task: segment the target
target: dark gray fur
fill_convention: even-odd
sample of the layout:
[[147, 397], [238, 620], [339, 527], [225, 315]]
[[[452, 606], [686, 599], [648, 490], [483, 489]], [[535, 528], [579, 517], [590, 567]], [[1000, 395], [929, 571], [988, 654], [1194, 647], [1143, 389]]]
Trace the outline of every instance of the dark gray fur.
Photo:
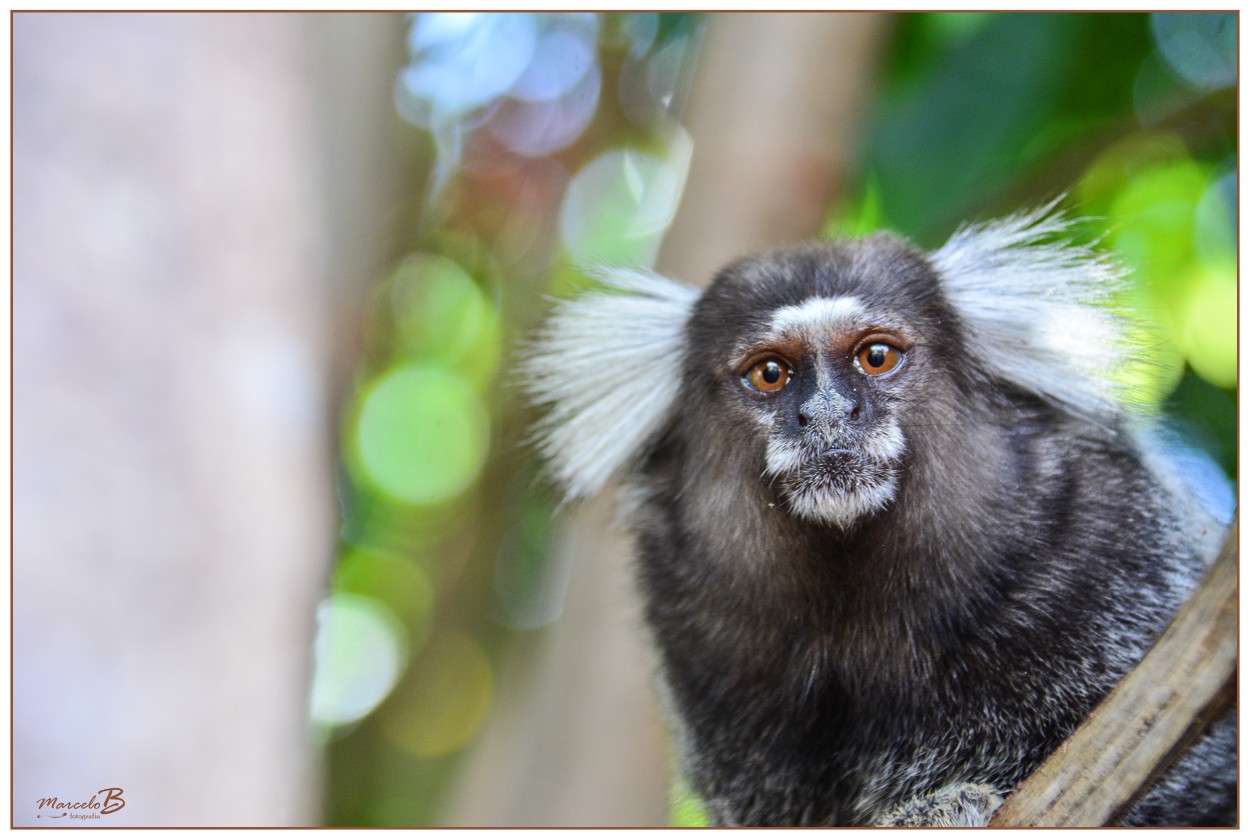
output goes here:
[[[1147, 649], [1201, 576], [1214, 525], [1202, 519], [1151, 469], [1121, 419], [1090, 419], [1001, 378], [983, 355], [1012, 348], [974, 348], [929, 258], [892, 236], [776, 251], [742, 260], [722, 272], [694, 305], [685, 326], [680, 393], [662, 430], [650, 440], [629, 471], [646, 619], [659, 649], [665, 698], [674, 719], [683, 770], [719, 825], [983, 824], [1004, 796], [1061, 742]], [[862, 409], [837, 421], [849, 429], [895, 418], [907, 441], [893, 500], [848, 528], [819, 524], [789, 512], [782, 483], [765, 476], [765, 434], [804, 435], [798, 422], [767, 434], [758, 420], [760, 407], [729, 363], [743, 340], [766, 329], [771, 312], [814, 296], [853, 296], [881, 323], [902, 324], [915, 340], [896, 376], [838, 380], [845, 401]], [[1218, 725], [1128, 818], [1132, 825], [1228, 825], [1236, 820], [1236, 726], [1232, 717]], [[800, 372], [793, 390], [768, 408], [793, 417], [808, 382]]]

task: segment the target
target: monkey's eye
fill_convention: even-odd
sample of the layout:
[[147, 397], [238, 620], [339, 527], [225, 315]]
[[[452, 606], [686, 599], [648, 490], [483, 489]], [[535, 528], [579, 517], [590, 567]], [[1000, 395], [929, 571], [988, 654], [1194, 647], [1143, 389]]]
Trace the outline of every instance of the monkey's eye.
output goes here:
[[888, 373], [898, 367], [902, 359], [902, 353], [896, 348], [886, 343], [872, 343], [864, 346], [859, 349], [856, 356], [857, 365], [862, 372], [871, 376], [878, 376]]
[[784, 388], [789, 382], [793, 375], [792, 370], [783, 362], [777, 359], [771, 358], [760, 361], [750, 368], [744, 376], [744, 381], [754, 390], [768, 394], [775, 393]]

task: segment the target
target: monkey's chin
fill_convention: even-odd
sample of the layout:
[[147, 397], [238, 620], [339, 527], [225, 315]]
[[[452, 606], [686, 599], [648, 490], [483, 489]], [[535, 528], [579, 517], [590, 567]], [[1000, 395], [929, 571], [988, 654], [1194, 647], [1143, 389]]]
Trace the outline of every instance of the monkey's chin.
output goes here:
[[813, 522], [846, 530], [863, 519], [884, 509], [894, 499], [898, 482], [895, 465], [891, 463], [848, 458], [825, 459], [806, 465], [783, 477], [780, 485], [789, 510], [797, 517]]

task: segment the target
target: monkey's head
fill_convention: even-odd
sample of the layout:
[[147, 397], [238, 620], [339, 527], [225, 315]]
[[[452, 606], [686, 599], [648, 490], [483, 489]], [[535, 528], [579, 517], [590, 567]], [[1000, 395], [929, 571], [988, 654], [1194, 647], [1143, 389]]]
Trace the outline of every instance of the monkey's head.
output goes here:
[[536, 441], [568, 498], [586, 497], [641, 462], [668, 430], [697, 445], [700, 481], [720, 481], [719, 476], [745, 475], [775, 490], [793, 516], [844, 529], [895, 502], [910, 459], [939, 429], [948, 434], [968, 418], [968, 406], [993, 400], [995, 388], [1006, 387], [1035, 395], [1074, 414], [1114, 423], [1125, 410], [1112, 374], [1123, 354], [1118, 318], [1100, 303], [1117, 287], [1123, 271], [1087, 248], [1056, 240], [1068, 224], [1046, 207], [998, 222], [959, 230], [940, 250], [925, 254], [892, 235], [764, 252], [733, 263], [703, 293], [655, 275], [616, 268], [599, 273], [605, 287], [560, 303], [530, 346], [521, 371], [530, 398], [548, 408]]
[[706, 402], [703, 409], [718, 443], [759, 462], [761, 479], [773, 486], [794, 516], [843, 528], [888, 505], [895, 496], [908, 447], [908, 430], [936, 422], [935, 412], [951, 410], [950, 395], [967, 388], [957, 379], [968, 367], [956, 317], [941, 292], [935, 272], [923, 256], [896, 237], [881, 235], [858, 241], [827, 243], [751, 256], [726, 268], [694, 305], [686, 330], [690, 349], [684, 388], [691, 398]]

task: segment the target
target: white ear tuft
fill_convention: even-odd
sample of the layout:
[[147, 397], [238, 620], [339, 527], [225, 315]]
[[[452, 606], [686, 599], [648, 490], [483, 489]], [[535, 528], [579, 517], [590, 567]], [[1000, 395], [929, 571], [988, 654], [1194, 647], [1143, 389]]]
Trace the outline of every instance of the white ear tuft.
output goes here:
[[948, 297], [968, 326], [970, 349], [997, 376], [1081, 416], [1110, 423], [1127, 412], [1129, 400], [1115, 377], [1129, 357], [1123, 319], [1109, 306], [1112, 295], [1123, 287], [1126, 269], [1106, 255], [1064, 239], [1073, 221], [1054, 211], [1054, 203], [987, 224], [960, 227], [931, 257]]
[[558, 301], [551, 316], [528, 346], [521, 368], [525, 391], [533, 403], [550, 407], [534, 439], [550, 467], [551, 474], [565, 489], [566, 499], [584, 498], [599, 490], [633, 460], [669, 417], [679, 391], [685, 356], [685, 326], [698, 291], [659, 276], [622, 268], [602, 268], [591, 272], [605, 288], [591, 290], [571, 299]]

